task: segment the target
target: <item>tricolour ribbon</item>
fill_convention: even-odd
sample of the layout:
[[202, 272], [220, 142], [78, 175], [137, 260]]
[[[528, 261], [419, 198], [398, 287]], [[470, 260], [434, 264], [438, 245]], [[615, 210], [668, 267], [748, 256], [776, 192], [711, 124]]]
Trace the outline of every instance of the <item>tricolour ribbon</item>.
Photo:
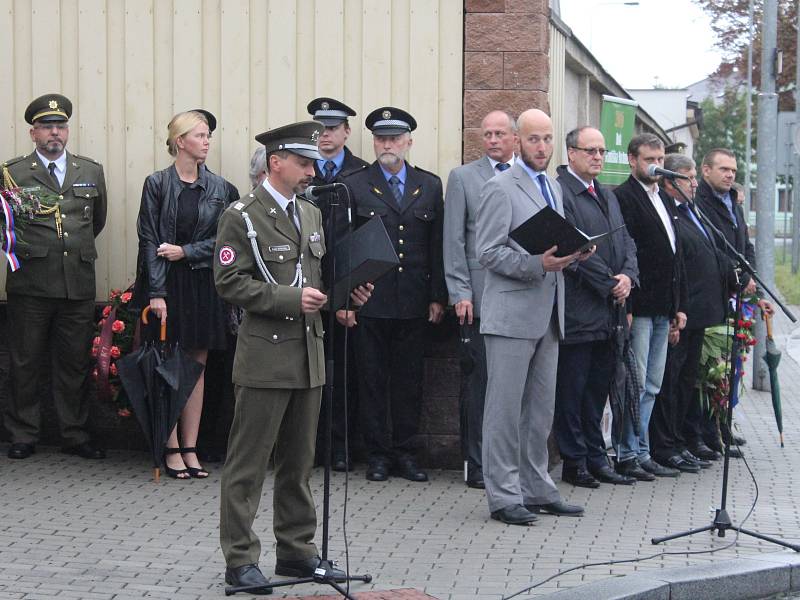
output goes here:
[[2, 226], [3, 230], [3, 242], [0, 248], [7, 258], [12, 273], [20, 268], [20, 263], [15, 254], [16, 239], [14, 227], [14, 216], [12, 208], [9, 201], [0, 193], [0, 207], [2, 207], [2, 213], [4, 218]]

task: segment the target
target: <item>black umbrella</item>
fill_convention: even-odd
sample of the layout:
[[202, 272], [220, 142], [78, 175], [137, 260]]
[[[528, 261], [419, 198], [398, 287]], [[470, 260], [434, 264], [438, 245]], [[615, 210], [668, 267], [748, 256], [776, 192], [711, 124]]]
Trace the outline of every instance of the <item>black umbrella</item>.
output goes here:
[[[164, 447], [204, 367], [187, 355], [176, 345], [169, 347], [166, 342], [166, 322], [162, 321], [158, 341], [145, 342], [138, 350], [119, 360], [117, 364], [121, 380], [151, 451], [155, 480], [158, 481], [163, 460]], [[142, 321], [146, 326], [149, 306], [142, 311]]]
[[773, 408], [776, 422], [779, 433], [781, 447], [784, 447], [783, 427], [782, 418], [782, 404], [780, 394], [780, 386], [777, 369], [780, 362], [782, 353], [777, 347], [774, 341], [772, 331], [772, 316], [763, 312], [763, 317], [766, 321], [767, 334], [766, 349], [765, 353], [762, 357], [768, 367], [770, 379], [770, 386]]
[[615, 358], [615, 367], [609, 390], [609, 401], [612, 413], [612, 439], [621, 439], [625, 415], [629, 416], [634, 427], [634, 431], [638, 436], [639, 420], [639, 400], [641, 389], [636, 361], [630, 341], [629, 328], [625, 305], [615, 305], [615, 322], [612, 337], [612, 341]]

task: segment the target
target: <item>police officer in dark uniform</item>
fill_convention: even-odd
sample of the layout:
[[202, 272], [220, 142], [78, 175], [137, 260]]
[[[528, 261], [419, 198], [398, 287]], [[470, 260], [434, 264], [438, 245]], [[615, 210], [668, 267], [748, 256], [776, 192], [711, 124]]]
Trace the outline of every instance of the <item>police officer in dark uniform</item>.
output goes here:
[[[216, 287], [223, 299], [245, 310], [239, 331], [233, 369], [236, 402], [221, 485], [220, 541], [227, 565], [225, 582], [238, 586], [262, 586], [260, 594], [270, 593], [268, 582], [257, 566], [262, 547], [253, 527], [269, 459], [273, 455], [275, 481], [273, 527], [277, 542], [275, 574], [299, 577], [312, 576], [321, 563], [314, 541], [317, 514], [309, 486], [325, 367], [323, 348], [323, 324], [319, 311], [328, 299], [322, 291], [321, 259], [326, 250], [320, 211], [300, 196], [313, 178], [313, 161], [319, 159], [317, 140], [323, 126], [313, 121], [279, 127], [255, 137], [266, 147], [268, 176], [264, 182], [225, 211], [218, 224], [214, 270]], [[327, 575], [340, 579], [344, 572], [324, 564]], [[366, 300], [368, 293], [352, 297], [357, 305]]]
[[[366, 168], [368, 163], [353, 154], [345, 144], [351, 132], [349, 118], [357, 115], [354, 110], [342, 102], [331, 98], [321, 97], [313, 100], [307, 106], [308, 113], [325, 127], [319, 138], [319, 151], [322, 157], [314, 163], [315, 175], [311, 185], [316, 186], [339, 182], [350, 173]], [[346, 446], [346, 432], [348, 441], [353, 440], [356, 433], [357, 413], [357, 387], [354, 352], [352, 338], [345, 344], [346, 328], [337, 321], [333, 331], [334, 339], [333, 358], [335, 366], [332, 415], [332, 444], [333, 448], [332, 467], [335, 471], [350, 470], [349, 450]], [[314, 201], [321, 210], [326, 241], [341, 240], [350, 230], [347, 193], [343, 190], [338, 189], [332, 192], [326, 192]], [[323, 278], [326, 288], [330, 288], [332, 277], [332, 249], [322, 260]], [[323, 411], [318, 432], [318, 456], [323, 448]], [[332, 212], [335, 208], [337, 235], [331, 236]], [[326, 330], [325, 348], [328, 349], [328, 337], [332, 333]], [[328, 315], [323, 313], [324, 323], [328, 324]], [[345, 381], [349, 391], [345, 397]], [[345, 378], [345, 361], [347, 365], [347, 373]]]
[[384, 482], [391, 471], [411, 481], [427, 481], [427, 474], [417, 465], [413, 443], [418, 430], [422, 396], [423, 364], [428, 322], [437, 323], [441, 320], [447, 299], [443, 265], [443, 198], [441, 178], [408, 163], [404, 158], [412, 144], [411, 132], [417, 127], [414, 119], [408, 112], [392, 107], [381, 107], [366, 116], [366, 126], [372, 131], [376, 161], [366, 168], [344, 177], [344, 181], [351, 191], [359, 225], [376, 216], [381, 217], [400, 260], [399, 266], [376, 281], [371, 300], [359, 313], [355, 342], [358, 365], [361, 426], [368, 455], [367, 480]]
[[[10, 160], [3, 164], [3, 186], [30, 188], [44, 196], [51, 196], [53, 201], [44, 203], [36, 218], [26, 224], [18, 250], [19, 270], [9, 271], [6, 284], [8, 299], [9, 346], [11, 359], [11, 396], [4, 412], [4, 424], [11, 434], [10, 458], [23, 459], [34, 453], [40, 430], [40, 399], [36, 393], [42, 370], [49, 370], [52, 382], [52, 391], [64, 452], [87, 458], [105, 458], [105, 451], [92, 441], [87, 429], [88, 405], [82, 393], [89, 370], [91, 341], [94, 330], [96, 238], [106, 223], [107, 201], [103, 167], [95, 160], [70, 153], [65, 150], [69, 135], [69, 119], [72, 113], [72, 103], [61, 94], [46, 94], [32, 101], [25, 111], [25, 121], [31, 124], [30, 135], [36, 147], [31, 154]], [[43, 361], [49, 346], [50, 363]]]

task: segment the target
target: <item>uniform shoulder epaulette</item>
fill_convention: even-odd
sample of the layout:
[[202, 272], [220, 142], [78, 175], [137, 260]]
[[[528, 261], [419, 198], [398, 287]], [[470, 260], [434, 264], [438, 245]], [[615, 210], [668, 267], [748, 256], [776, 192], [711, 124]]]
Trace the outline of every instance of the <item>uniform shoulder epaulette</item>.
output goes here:
[[429, 175], [437, 179], [438, 180], [440, 180], [440, 178], [437, 174], [430, 171], [428, 171], [418, 166], [414, 165], [413, 169], [415, 169], [419, 172]]
[[79, 159], [95, 164], [100, 165], [99, 161], [96, 160], [92, 158], [81, 155], [76, 154], [72, 154], [73, 157]]
[[256, 199], [256, 197], [253, 189], [249, 193], [237, 200], [231, 203], [228, 209], [233, 211], [240, 212], [254, 202]]
[[2, 162], [2, 167], [5, 167], [10, 166], [19, 162], [25, 159], [27, 155], [22, 155], [8, 160], [3, 163]]

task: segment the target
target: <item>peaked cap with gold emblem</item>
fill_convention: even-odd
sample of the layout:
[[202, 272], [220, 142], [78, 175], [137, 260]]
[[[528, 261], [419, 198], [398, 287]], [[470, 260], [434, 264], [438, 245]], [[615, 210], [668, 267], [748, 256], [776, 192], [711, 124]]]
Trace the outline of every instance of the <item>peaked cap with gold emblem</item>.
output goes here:
[[267, 154], [280, 150], [287, 150], [298, 155], [316, 160], [322, 159], [317, 146], [319, 136], [325, 127], [321, 123], [314, 121], [305, 121], [276, 128], [260, 134], [254, 139], [265, 146]]
[[61, 122], [68, 121], [72, 113], [72, 104], [70, 100], [61, 94], [52, 93], [43, 95], [37, 98], [30, 103], [26, 109], [24, 117], [26, 122], [32, 125], [37, 121], [48, 122]]
[[416, 129], [417, 124], [414, 118], [406, 111], [393, 107], [388, 106], [375, 109], [366, 117], [365, 122], [366, 127], [371, 130], [374, 135], [379, 136], [392, 136], [410, 132]]

